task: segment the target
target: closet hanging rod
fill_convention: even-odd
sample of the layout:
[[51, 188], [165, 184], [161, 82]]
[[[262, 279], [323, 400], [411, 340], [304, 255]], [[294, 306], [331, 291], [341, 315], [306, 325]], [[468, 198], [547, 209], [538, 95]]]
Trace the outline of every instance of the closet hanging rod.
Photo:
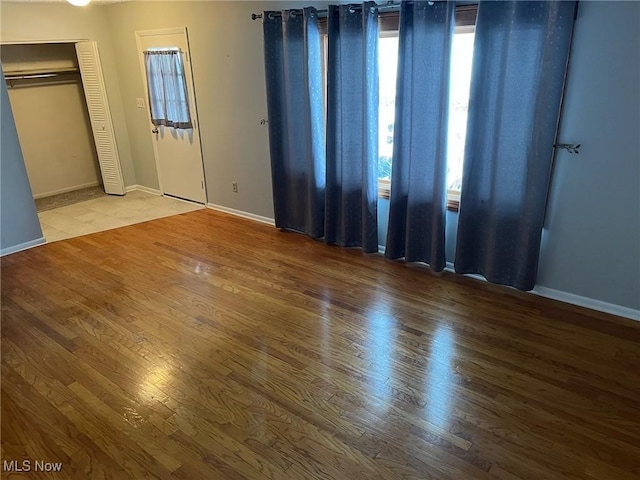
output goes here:
[[37, 72], [26, 72], [10, 74], [5, 75], [5, 80], [15, 80], [34, 79], [49, 78], [58, 76], [63, 75], [76, 74], [80, 73], [78, 69], [70, 69], [68, 70], [56, 70]]

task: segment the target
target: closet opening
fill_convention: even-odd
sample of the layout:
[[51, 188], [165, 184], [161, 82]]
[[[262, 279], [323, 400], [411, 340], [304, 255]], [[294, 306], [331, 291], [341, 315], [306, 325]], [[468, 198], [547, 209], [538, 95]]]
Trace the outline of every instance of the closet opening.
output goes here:
[[74, 43], [48, 43], [44, 44], [21, 44], [1, 45], [0, 54], [10, 101], [34, 199], [39, 212], [64, 206], [105, 195], [98, 157]]

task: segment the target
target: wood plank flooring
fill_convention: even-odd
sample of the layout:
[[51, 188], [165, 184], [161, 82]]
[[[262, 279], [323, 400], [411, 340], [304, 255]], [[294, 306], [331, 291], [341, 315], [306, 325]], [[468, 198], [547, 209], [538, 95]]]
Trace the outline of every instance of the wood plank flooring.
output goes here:
[[[449, 274], [435, 275], [423, 267], [388, 261], [382, 257], [324, 245], [303, 236], [207, 210], [203, 210], [42, 246], [2, 258], [2, 478], [11, 478], [26, 459], [31, 462], [24, 478], [123, 479], [523, 479], [538, 480], [571, 479], [622, 480], [640, 478], [640, 324]], [[35, 471], [35, 461], [63, 463], [58, 473]]]

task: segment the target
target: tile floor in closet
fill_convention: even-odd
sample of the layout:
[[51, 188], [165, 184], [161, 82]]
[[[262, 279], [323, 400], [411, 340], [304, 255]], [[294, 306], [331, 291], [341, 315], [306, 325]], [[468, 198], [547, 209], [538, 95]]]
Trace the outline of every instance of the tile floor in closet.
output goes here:
[[123, 196], [114, 196], [110, 195], [38, 213], [44, 236], [47, 242], [51, 242], [93, 233], [196, 210], [204, 208], [204, 206], [168, 197], [164, 197], [137, 190], [129, 192]]

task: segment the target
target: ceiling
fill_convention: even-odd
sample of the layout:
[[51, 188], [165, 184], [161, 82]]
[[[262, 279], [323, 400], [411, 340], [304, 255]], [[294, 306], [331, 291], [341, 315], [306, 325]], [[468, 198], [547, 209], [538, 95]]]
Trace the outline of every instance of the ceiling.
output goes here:
[[[67, 0], [2, 0], [2, 3], [67, 3]], [[91, 3], [96, 4], [122, 3], [123, 2], [131, 0], [91, 0]], [[181, 0], [176, 0], [179, 1]]]

